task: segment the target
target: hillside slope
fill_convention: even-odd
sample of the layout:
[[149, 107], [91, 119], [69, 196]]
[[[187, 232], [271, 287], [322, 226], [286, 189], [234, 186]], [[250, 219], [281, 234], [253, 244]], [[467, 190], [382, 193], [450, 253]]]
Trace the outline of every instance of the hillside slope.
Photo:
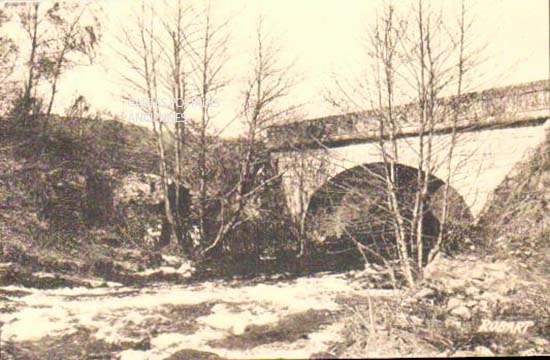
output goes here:
[[114, 247], [131, 248], [124, 241], [133, 236], [125, 226], [120, 226], [116, 218], [124, 215], [113, 204], [114, 191], [128, 174], [136, 173], [143, 174], [156, 173], [156, 162], [155, 147], [152, 134], [146, 129], [112, 120], [90, 120], [83, 124], [81, 120], [55, 119], [51, 124], [46, 138], [41, 133], [41, 126], [25, 128], [15, 127], [8, 121], [0, 120], [0, 262], [15, 264], [29, 271], [46, 271], [72, 273], [91, 273], [99, 275], [109, 269]]

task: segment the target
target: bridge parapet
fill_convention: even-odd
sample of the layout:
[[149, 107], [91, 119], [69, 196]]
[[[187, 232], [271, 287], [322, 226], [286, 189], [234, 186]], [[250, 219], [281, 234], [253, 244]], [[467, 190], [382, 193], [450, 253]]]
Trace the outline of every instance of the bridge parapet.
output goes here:
[[[457, 124], [458, 129], [462, 131], [473, 131], [477, 129], [491, 127], [497, 128], [512, 126], [521, 123], [547, 119], [550, 114], [550, 80], [540, 81], [465, 94], [460, 97], [450, 97], [441, 99], [437, 107], [437, 116], [439, 121], [434, 130], [438, 133], [444, 133], [452, 130], [452, 115], [458, 105], [460, 109]], [[379, 139], [379, 117], [380, 111], [376, 110], [352, 113], [296, 122], [274, 127], [269, 131], [269, 147], [275, 151], [284, 151], [300, 148], [307, 148], [318, 147], [322, 144], [330, 147], [356, 143], [371, 142]], [[407, 104], [396, 108], [395, 114], [399, 117], [401, 126], [399, 133], [400, 137], [419, 135], [418, 107], [414, 104]]]

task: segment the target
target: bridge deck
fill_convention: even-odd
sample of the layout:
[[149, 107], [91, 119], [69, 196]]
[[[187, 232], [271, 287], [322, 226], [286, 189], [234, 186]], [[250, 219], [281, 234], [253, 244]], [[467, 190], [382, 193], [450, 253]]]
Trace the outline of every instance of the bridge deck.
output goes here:
[[[461, 131], [474, 131], [484, 128], [497, 128], [529, 125], [529, 123], [540, 123], [550, 117], [550, 81], [544, 80], [512, 86], [465, 94], [458, 99], [454, 97], [441, 99], [438, 114], [441, 122], [436, 125], [435, 131], [440, 134], [452, 131], [452, 117], [454, 104], [461, 104], [461, 110], [457, 122], [457, 128]], [[274, 151], [288, 151], [297, 148], [315, 148], [321, 146], [336, 147], [356, 143], [373, 142], [380, 138], [379, 133], [378, 118], [380, 111], [373, 110], [362, 112], [352, 113], [296, 122], [273, 127], [269, 132], [269, 146]], [[408, 104], [396, 108], [396, 113], [400, 120], [401, 127], [398, 136], [402, 137], [415, 136], [419, 134], [418, 109], [414, 104]]]

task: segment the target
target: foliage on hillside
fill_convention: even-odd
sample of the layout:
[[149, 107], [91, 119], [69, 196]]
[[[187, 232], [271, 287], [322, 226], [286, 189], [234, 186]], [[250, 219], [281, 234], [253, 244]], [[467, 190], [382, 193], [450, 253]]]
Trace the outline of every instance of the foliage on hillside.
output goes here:
[[[127, 258], [122, 252], [129, 250], [144, 251], [144, 259], [133, 259], [145, 267], [157, 262], [149, 260], [157, 250], [163, 224], [161, 184], [158, 180], [158, 163], [155, 140], [147, 129], [111, 120], [56, 118], [45, 136], [38, 127], [23, 128], [7, 120], [0, 120], [0, 232], [1, 244], [0, 259], [30, 266], [35, 270], [55, 270], [55, 264], [64, 267], [58, 260], [68, 256], [91, 264], [68, 266], [72, 272], [95, 267], [94, 262], [102, 263], [106, 266], [118, 257]], [[275, 170], [266, 158], [258, 181], [273, 178], [245, 209], [242, 223], [231, 232], [222, 256], [203, 265], [216, 273], [228, 272], [244, 274], [261, 271], [276, 271], [273, 261], [264, 262], [260, 268], [261, 258], [295, 251], [296, 244], [291, 222], [285, 210], [286, 205], [280, 193], [280, 179], [275, 177]], [[210, 226], [214, 231], [223, 220], [219, 200], [238, 180], [238, 161], [239, 141], [219, 141], [212, 157], [212, 181], [209, 196]], [[193, 164], [186, 164], [190, 185], [195, 171]], [[163, 251], [185, 255], [182, 250], [169, 247]], [[197, 189], [191, 188], [191, 201]]]
[[503, 182], [495, 192], [493, 200], [485, 211], [479, 223], [487, 244], [487, 252], [496, 254], [504, 258], [512, 258], [520, 263], [525, 268], [538, 273], [547, 279], [550, 272], [550, 170], [550, 131], [547, 130], [546, 141], [528, 156], [526, 160], [516, 166], [512, 172]]
[[0, 255], [4, 261], [27, 262], [35, 255], [41, 259], [33, 261], [47, 263], [54, 258], [61, 259], [72, 253], [77, 259], [86, 255], [86, 248], [102, 239], [97, 233], [100, 229], [106, 239], [115, 235], [106, 235], [117, 230], [115, 226], [116, 214], [112, 203], [114, 187], [123, 175], [133, 171], [155, 172], [155, 156], [148, 130], [116, 121], [56, 119], [45, 136], [38, 127], [22, 128], [7, 120], [0, 120], [0, 238], [2, 245]]

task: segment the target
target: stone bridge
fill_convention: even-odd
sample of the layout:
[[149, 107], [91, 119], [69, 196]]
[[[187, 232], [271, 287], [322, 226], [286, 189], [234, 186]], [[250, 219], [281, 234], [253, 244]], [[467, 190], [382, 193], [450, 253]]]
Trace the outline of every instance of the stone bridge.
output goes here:
[[[451, 105], [456, 98], [441, 99], [442, 119], [435, 127], [433, 163], [438, 164], [433, 172], [434, 180], [441, 185], [451, 172], [449, 185], [456, 198], [472, 219], [478, 218], [489, 201], [494, 191], [503, 181], [517, 163], [526, 158], [532, 150], [544, 141], [550, 122], [549, 92], [550, 82], [546, 80], [463, 95], [459, 100], [463, 105], [457, 121], [458, 138], [453, 154], [449, 161], [448, 151], [452, 136]], [[368, 178], [382, 161], [378, 124], [375, 111], [359, 113], [353, 113], [292, 123], [272, 128], [269, 134], [269, 142], [273, 156], [283, 177], [283, 185], [290, 212], [303, 222], [307, 222], [306, 217], [321, 207], [335, 206], [322, 199], [330, 188], [336, 188], [347, 180], [368, 192], [368, 185], [360, 185], [350, 179], [359, 177]], [[419, 129], [415, 119], [413, 105], [405, 105], [397, 109], [403, 125], [398, 135], [399, 177], [416, 173], [419, 156]], [[342, 199], [346, 194], [342, 194], [337, 199]], [[350, 193], [349, 187], [344, 193]]]

